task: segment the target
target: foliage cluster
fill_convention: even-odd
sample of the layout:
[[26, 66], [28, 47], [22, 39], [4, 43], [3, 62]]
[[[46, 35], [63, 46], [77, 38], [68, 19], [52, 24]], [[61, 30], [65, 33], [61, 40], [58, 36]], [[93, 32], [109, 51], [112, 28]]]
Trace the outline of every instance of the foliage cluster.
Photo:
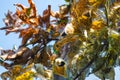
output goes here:
[[[16, 7], [16, 11], [17, 12], [13, 13], [9, 11], [5, 16], [6, 16], [3, 20], [5, 24], [5, 27], [0, 28], [0, 30], [5, 30], [7, 35], [12, 32], [19, 33], [19, 37], [23, 39], [18, 49], [14, 49], [5, 50], [3, 49], [1, 50], [0, 61], [1, 66], [5, 67], [8, 71], [1, 74], [1, 79], [5, 80], [8, 78], [11, 80], [32, 80], [35, 78], [40, 78], [44, 80], [77, 80], [75, 79], [81, 80], [85, 80], [85, 77], [91, 74], [95, 74], [98, 77], [103, 80], [107, 79], [114, 80], [115, 76], [114, 67], [120, 66], [120, 28], [119, 30], [120, 24], [120, 0], [65, 0], [66, 4], [60, 6], [59, 12], [53, 12], [51, 9], [51, 5], [48, 5], [48, 9], [44, 10], [42, 16], [38, 14], [35, 4], [32, 0], [27, 0], [30, 6], [26, 7], [21, 4], [14, 4]], [[51, 20], [50, 16], [54, 18], [54, 20]], [[54, 40], [53, 44], [48, 44]], [[32, 47], [29, 46], [32, 45]]]

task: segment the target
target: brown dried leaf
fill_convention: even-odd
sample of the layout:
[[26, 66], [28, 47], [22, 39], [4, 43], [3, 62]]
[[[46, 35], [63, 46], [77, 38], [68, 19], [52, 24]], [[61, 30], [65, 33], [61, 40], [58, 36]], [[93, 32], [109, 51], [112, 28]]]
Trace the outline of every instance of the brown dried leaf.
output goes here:
[[33, 35], [38, 34], [39, 30], [31, 27], [28, 27], [28, 28], [21, 31], [19, 37], [20, 37], [24, 38], [22, 40], [22, 45], [25, 45], [30, 38], [32, 38]]
[[16, 57], [14, 59], [14, 64], [26, 64], [29, 59], [33, 56], [33, 54], [32, 50], [28, 49], [30, 48], [25, 47], [21, 47], [21, 49], [20, 47], [16, 53]]
[[38, 62], [39, 62], [45, 66], [50, 66], [50, 62], [48, 61], [50, 61], [50, 57], [51, 53], [49, 53], [45, 50], [47, 49], [45, 48], [39, 53], [39, 57]]
[[31, 24], [35, 26], [38, 26], [40, 23], [39, 19], [40, 21], [39, 16], [37, 18], [37, 16], [36, 12], [37, 14], [35, 5], [32, 0], [28, 0], [28, 2], [30, 5], [30, 7], [25, 7], [21, 4], [15, 4], [16, 6], [22, 9], [23, 10], [19, 10], [17, 7], [16, 13], [21, 20], [25, 23], [27, 24]]
[[43, 11], [43, 15], [42, 19], [43, 23], [47, 24], [46, 25], [46, 28], [49, 28], [50, 24], [50, 16], [51, 12], [50, 14], [51, 8], [50, 4], [49, 6], [48, 4], [48, 9], [47, 9]]

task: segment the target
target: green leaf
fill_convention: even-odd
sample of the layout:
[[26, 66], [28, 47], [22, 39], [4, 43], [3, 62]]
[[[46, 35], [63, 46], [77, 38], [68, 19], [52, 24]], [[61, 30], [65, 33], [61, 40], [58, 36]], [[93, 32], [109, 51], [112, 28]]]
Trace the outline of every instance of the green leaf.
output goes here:
[[3, 63], [3, 61], [0, 57], [0, 63]]
[[65, 2], [70, 2], [70, 0], [65, 0]]
[[54, 52], [52, 53], [58, 54], [58, 51], [54, 49]]
[[31, 9], [32, 8], [28, 8], [26, 14], [28, 17], [30, 15]]

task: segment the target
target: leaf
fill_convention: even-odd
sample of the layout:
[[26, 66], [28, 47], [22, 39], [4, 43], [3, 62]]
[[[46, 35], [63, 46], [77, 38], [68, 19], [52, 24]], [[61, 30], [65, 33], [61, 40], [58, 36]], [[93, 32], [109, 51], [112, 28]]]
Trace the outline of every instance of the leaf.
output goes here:
[[42, 64], [38, 63], [34, 65], [35, 67], [35, 69], [37, 73], [35, 74], [39, 77], [38, 78], [45, 80], [47, 79], [48, 80], [53, 80], [53, 74], [52, 70], [46, 69], [48, 70], [44, 70], [44, 66]]
[[37, 29], [31, 28], [33, 27], [29, 27], [27, 28], [22, 30], [20, 33], [19, 37], [20, 37], [24, 38], [22, 40], [22, 45], [25, 45], [29, 39], [33, 37], [33, 35], [38, 34], [39, 30]]
[[103, 79], [107, 79], [114, 80], [115, 79], [114, 75], [115, 77], [115, 73], [113, 68], [104, 68], [106, 69], [102, 69], [96, 72], [95, 75], [98, 77], [103, 80]]
[[95, 8], [97, 8], [105, 5], [106, 0], [88, 0], [89, 4]]
[[95, 20], [97, 21], [93, 21], [91, 25], [91, 28], [95, 30], [99, 30], [105, 27], [105, 25], [103, 21], [101, 20]]
[[65, 32], [67, 35], [72, 34], [76, 33], [75, 32], [75, 31], [74, 27], [72, 23], [70, 23], [66, 25], [64, 31], [65, 29]]
[[15, 65], [12, 67], [12, 71], [11, 72], [13, 76], [17, 76], [21, 73], [22, 67], [21, 65]]
[[29, 43], [35, 45], [33, 44], [40, 43], [41, 43], [45, 45], [45, 44], [49, 42], [48, 40], [49, 38], [49, 33], [44, 30], [40, 29], [36, 28], [38, 29], [36, 29], [37, 33], [35, 33]]
[[8, 26], [8, 27], [12, 25], [10, 24], [15, 24], [16, 18], [14, 14], [13, 15], [11, 11], [8, 11], [7, 15], [6, 13], [6, 18], [2, 20], [5, 22], [6, 26]]
[[39, 53], [38, 61], [36, 61], [44, 65], [45, 66], [50, 66], [50, 59], [51, 53], [47, 52], [46, 48], [44, 48], [44, 49], [37, 53], [38, 55]]
[[[120, 6], [120, 2], [118, 1], [116, 2], [114, 2], [110, 7], [110, 13], [108, 14], [110, 19], [111, 19], [111, 21], [115, 22], [113, 21], [118, 19], [117, 18], [119, 19], [119, 17], [116, 16], [119, 16], [120, 10], [119, 12]], [[117, 19], [115, 19], [115, 18], [116, 18]]]
[[66, 36], [58, 41], [54, 44], [54, 49], [59, 52], [64, 45], [68, 43], [72, 43], [73, 41], [73, 43], [78, 40], [79, 40], [79, 35], [70, 35]]
[[9, 58], [10, 57], [16, 53], [12, 50], [2, 50], [0, 57], [1, 58], [4, 60], [8, 60]]
[[39, 18], [41, 17], [37, 16], [36, 12], [36, 8], [34, 2], [32, 0], [28, 0], [28, 2], [30, 5], [30, 7], [25, 7], [21, 4], [15, 4], [15, 6], [16, 6], [22, 9], [23, 10], [19, 10], [17, 7], [16, 13], [21, 20], [26, 24], [31, 24], [35, 26], [35, 27], [39, 25], [40, 25], [40, 20], [39, 22], [40, 19]]
[[20, 21], [16, 13], [13, 14], [12, 12], [8, 11], [7, 15], [6, 13], [6, 18], [3, 19], [4, 22], [6, 26], [1, 28], [0, 29], [1, 30], [6, 30], [6, 35], [7, 35], [12, 32], [16, 32], [16, 33], [20, 31], [22, 28], [21, 27], [23, 23], [21, 20]]
[[11, 78], [11, 75], [9, 71], [5, 71], [7, 72], [4, 72], [0, 75], [2, 79], [2, 80], [6, 80], [7, 78]]
[[65, 0], [66, 2], [70, 2], [70, 0]]
[[40, 25], [39, 17], [34, 17], [36, 18], [32, 17], [34, 18], [29, 18], [27, 21], [28, 24], [31, 24], [35, 26], [35, 27], [39, 25]]
[[16, 57], [14, 59], [14, 64], [25, 64], [30, 60], [32, 60], [31, 56], [32, 57], [33, 56], [33, 52], [31, 51], [32, 50], [27, 47], [21, 47], [16, 53]]
[[[82, 71], [83, 69], [83, 67], [84, 69], [86, 65], [90, 63], [89, 62], [88, 58], [87, 58], [85, 53], [84, 52], [80, 52], [79, 54], [79, 52], [75, 54], [73, 53], [74, 54], [72, 58], [71, 56], [68, 60], [69, 60], [70, 71], [71, 71], [73, 76], [75, 76], [79, 74], [78, 70], [79, 71]], [[84, 80], [86, 75], [88, 74], [86, 73], [89, 73], [88, 69], [90, 68], [88, 68], [81, 74], [80, 79]], [[72, 53], [69, 53], [70, 54], [72, 55]], [[71, 58], [71, 63], [70, 61]]]
[[43, 23], [47, 24], [46, 25], [47, 30], [50, 26], [50, 19], [51, 11], [50, 13], [51, 9], [51, 5], [48, 5], [48, 9], [44, 10], [43, 13], [42, 19]]
[[31, 8], [28, 8], [26, 14], [28, 16], [30, 16]]
[[44, 75], [47, 80], [53, 80], [53, 74], [52, 70], [45, 70], [45, 71]]
[[57, 57], [57, 55], [56, 54], [52, 54], [50, 57], [50, 61], [53, 66], [53, 64], [54, 62]]
[[14, 80], [23, 80], [21, 79], [26, 80], [33, 80], [33, 78], [35, 73], [31, 71], [27, 71], [29, 72], [26, 72], [15, 78], [17, 79]]
[[93, 70], [92, 72], [94, 72], [92, 73], [99, 71], [103, 66], [104, 68], [106, 58], [97, 58], [97, 59], [94, 63], [93, 68], [92, 66]]

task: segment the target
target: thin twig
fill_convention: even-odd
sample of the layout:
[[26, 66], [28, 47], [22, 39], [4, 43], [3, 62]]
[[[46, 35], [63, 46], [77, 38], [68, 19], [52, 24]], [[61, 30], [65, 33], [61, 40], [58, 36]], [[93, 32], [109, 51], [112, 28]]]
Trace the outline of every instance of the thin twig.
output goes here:
[[9, 26], [0, 28], [0, 30], [3, 30], [13, 28], [12, 26], [8, 27]]

